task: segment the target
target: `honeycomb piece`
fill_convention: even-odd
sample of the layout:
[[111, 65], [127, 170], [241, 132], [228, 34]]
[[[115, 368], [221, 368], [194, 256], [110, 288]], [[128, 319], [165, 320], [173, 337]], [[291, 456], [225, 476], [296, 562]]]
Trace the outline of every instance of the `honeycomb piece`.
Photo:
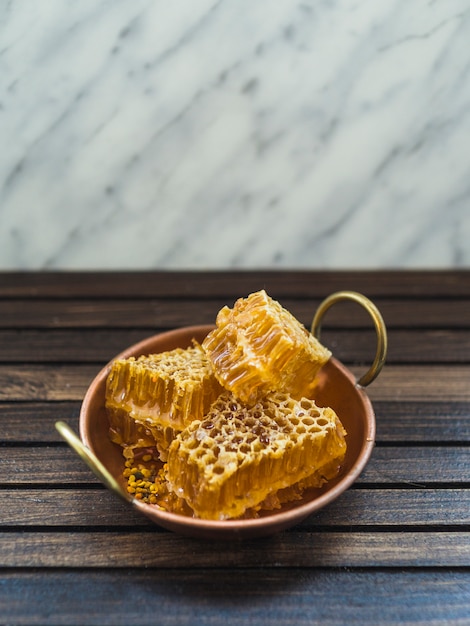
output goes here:
[[173, 432], [181, 430], [194, 419], [201, 419], [221, 392], [221, 388], [214, 376], [207, 358], [199, 345], [184, 349], [179, 348], [165, 352], [137, 358], [119, 359], [114, 361], [107, 379], [105, 403], [109, 418], [112, 438], [126, 444], [142, 442], [143, 446], [156, 442], [167, 448], [173, 437]]
[[107, 412], [109, 424], [109, 435], [112, 442], [124, 447], [131, 449], [156, 448], [162, 461], [166, 461], [168, 448], [176, 435], [178, 431], [168, 426], [153, 425], [150, 420], [144, 421], [139, 421], [139, 418], [135, 418], [129, 411], [112, 406], [107, 406]]
[[251, 510], [251, 516], [255, 517], [259, 511], [269, 511], [281, 508], [283, 504], [294, 501], [299, 500], [303, 497], [305, 490], [311, 488], [320, 488], [328, 481], [332, 479], [338, 475], [338, 458], [333, 458], [330, 462], [326, 462], [307, 478], [300, 481], [291, 486], [279, 490], [279, 491], [270, 493], [262, 502]]
[[[271, 494], [305, 481], [305, 486], [319, 486], [338, 473], [346, 451], [345, 431], [335, 412], [329, 408], [318, 408], [314, 401], [304, 398], [298, 401], [283, 393], [272, 394], [250, 407], [242, 404], [229, 393], [224, 393], [216, 400], [205, 418], [193, 422], [175, 438], [170, 447], [167, 464], [167, 478], [172, 491], [187, 502], [197, 517], [205, 519], [227, 519], [241, 517], [247, 510], [259, 505]], [[323, 476], [322, 467], [327, 469], [327, 475]]]
[[216, 328], [210, 332], [203, 342], [202, 347], [212, 364], [215, 375], [224, 388], [231, 391], [236, 398], [246, 403], [253, 403], [268, 393], [274, 391], [283, 391], [297, 398], [310, 396], [317, 373], [330, 357], [331, 353], [298, 322], [294, 316], [262, 290], [237, 301], [232, 309], [224, 307], [219, 311], [216, 321]]

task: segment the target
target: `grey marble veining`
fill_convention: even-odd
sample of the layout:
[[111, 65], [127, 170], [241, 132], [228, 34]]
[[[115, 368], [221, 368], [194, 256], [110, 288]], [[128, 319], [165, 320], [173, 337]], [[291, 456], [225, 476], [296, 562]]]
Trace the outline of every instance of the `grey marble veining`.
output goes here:
[[470, 0], [413, 1], [385, 0], [263, 0], [175, 0], [86, 0], [81, 2], [0, 0], [0, 269], [175, 268], [228, 268], [469, 267], [470, 257]]

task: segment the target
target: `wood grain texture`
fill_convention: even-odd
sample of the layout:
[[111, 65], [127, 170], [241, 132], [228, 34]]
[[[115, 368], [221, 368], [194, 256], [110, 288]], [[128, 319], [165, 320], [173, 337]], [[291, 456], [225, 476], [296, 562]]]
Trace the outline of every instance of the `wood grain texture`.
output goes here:
[[[29, 306], [30, 301], [24, 299], [0, 300], [0, 329], [45, 329], [49, 330], [68, 329], [125, 329], [146, 328], [150, 333], [185, 326], [214, 323], [217, 312], [225, 305], [232, 306], [237, 297], [194, 301], [190, 299], [127, 299], [123, 300], [109, 299], [50, 299], [36, 300], [33, 308]], [[388, 327], [392, 329], [424, 329], [452, 327], [456, 329], [468, 329], [470, 316], [470, 301], [466, 299], [425, 300], [393, 300], [382, 298], [374, 298]], [[331, 308], [325, 316], [323, 325], [337, 329], [371, 328], [371, 322], [366, 312], [356, 304], [343, 302]], [[279, 298], [280, 303], [308, 327], [322, 298], [310, 297], [306, 299]]]
[[155, 569], [127, 568], [123, 570], [63, 570], [43, 569], [40, 576], [28, 571], [4, 571], [0, 588], [0, 614], [6, 624], [85, 626], [109, 625], [118, 626], [146, 626], [157, 623], [162, 626], [189, 625], [193, 624], [238, 626], [247, 625], [309, 626], [316, 624], [331, 626], [380, 626], [385, 624], [462, 626], [470, 620], [470, 574], [459, 570], [385, 571], [374, 569], [368, 571], [292, 568], [219, 570], [215, 573], [213, 569]]
[[145, 533], [110, 530], [106, 532], [78, 532], [74, 530], [67, 532], [0, 532], [1, 546], [0, 567], [84, 567], [113, 568], [136, 567], [181, 568], [187, 567], [189, 558], [193, 569], [209, 567], [213, 568], [340, 567], [467, 567], [470, 557], [470, 531], [419, 532], [402, 530], [395, 532], [301, 532], [294, 530], [267, 538], [240, 542], [223, 542], [201, 541], [151, 529]]
[[335, 291], [347, 289], [359, 291], [370, 297], [383, 295], [403, 298], [428, 296], [433, 297], [470, 297], [470, 275], [466, 270], [420, 271], [409, 270], [373, 271], [264, 271], [189, 271], [69, 272], [40, 272], [36, 273], [0, 272], [0, 297], [54, 298], [87, 297], [117, 297], [125, 299], [158, 296], [199, 299], [217, 296], [236, 297], [264, 288], [276, 298], [291, 296], [312, 296], [325, 297]]
[[[195, 619], [204, 624], [296, 625], [301, 624], [470, 624], [470, 271], [290, 272], [264, 271], [258, 272], [51, 272], [29, 273], [0, 272], [0, 624], [193, 624]], [[388, 327], [389, 349], [387, 362], [378, 379], [367, 389], [377, 416], [377, 440], [370, 461], [354, 486], [329, 505], [294, 528], [269, 538], [238, 543], [197, 541], [162, 530], [106, 490], [59, 436], [53, 425], [60, 418], [77, 430], [80, 405], [87, 387], [102, 367], [121, 350], [155, 333], [190, 324], [212, 323], [220, 307], [264, 287], [308, 327], [318, 303], [336, 289], [358, 290], [376, 301]], [[357, 377], [368, 367], [375, 349], [375, 335], [368, 315], [357, 305], [343, 303], [328, 311], [323, 322], [321, 338]]]
[[[415, 527], [438, 526], [442, 529], [461, 526], [463, 531], [467, 526], [470, 507], [470, 488], [399, 488], [377, 489], [363, 488], [359, 485], [343, 494], [326, 508], [311, 516], [300, 524], [301, 528], [374, 527]], [[153, 523], [105, 489], [91, 488], [76, 489], [76, 485], [64, 488], [31, 488], [28, 484], [20, 487], [0, 489], [1, 527], [81, 527], [85, 528], [102, 527], [107, 528], [149, 526]]]

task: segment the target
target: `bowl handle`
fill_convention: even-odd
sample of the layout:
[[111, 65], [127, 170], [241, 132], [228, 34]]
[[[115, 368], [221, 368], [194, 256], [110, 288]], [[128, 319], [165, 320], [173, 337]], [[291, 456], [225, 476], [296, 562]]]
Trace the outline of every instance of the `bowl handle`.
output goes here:
[[373, 363], [369, 369], [357, 382], [358, 385], [364, 387], [370, 384], [379, 374], [385, 362], [387, 350], [387, 333], [385, 324], [381, 314], [375, 304], [365, 296], [357, 292], [351, 291], [340, 291], [332, 294], [322, 301], [317, 309], [312, 322], [311, 329], [312, 335], [318, 339], [320, 338], [321, 325], [323, 317], [326, 312], [331, 306], [340, 301], [349, 300], [353, 301], [361, 305], [369, 314], [374, 322], [377, 338], [376, 354]]
[[56, 429], [69, 445], [103, 483], [107, 487], [127, 502], [132, 502], [134, 499], [132, 495], [127, 493], [91, 450], [86, 446], [82, 442], [69, 425], [62, 421], [58, 421], [55, 425]]

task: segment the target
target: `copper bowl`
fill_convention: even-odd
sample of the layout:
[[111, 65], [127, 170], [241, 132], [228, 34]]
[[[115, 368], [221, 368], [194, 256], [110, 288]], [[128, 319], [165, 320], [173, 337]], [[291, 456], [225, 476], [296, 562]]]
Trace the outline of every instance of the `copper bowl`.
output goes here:
[[[79, 426], [81, 440], [63, 421], [56, 424], [57, 429], [106, 486], [130, 503], [133, 507], [162, 527], [181, 534], [212, 539], [252, 538], [272, 534], [297, 524], [335, 499], [357, 479], [370, 457], [375, 442], [375, 417], [372, 405], [364, 389], [379, 373], [385, 360], [387, 341], [385, 326], [381, 316], [373, 303], [362, 295], [354, 292], [340, 292], [333, 294], [320, 305], [313, 320], [311, 331], [318, 338], [322, 318], [327, 309], [336, 302], [347, 299], [353, 300], [365, 307], [373, 319], [377, 333], [377, 350], [373, 365], [358, 382], [348, 369], [332, 356], [321, 371], [315, 400], [319, 406], [330, 406], [336, 411], [347, 431], [347, 453], [340, 475], [321, 488], [307, 490], [301, 500], [285, 505], [281, 509], [267, 512], [254, 519], [209, 521], [168, 512], [155, 505], [143, 503], [127, 493], [123, 476], [124, 462], [120, 447], [110, 441], [108, 434], [108, 421], [105, 409], [105, 387], [110, 364], [101, 370], [91, 384], [82, 403]], [[194, 339], [200, 343], [214, 326], [203, 325], [180, 328], [150, 337], [126, 349], [114, 358], [123, 358], [189, 347]]]

